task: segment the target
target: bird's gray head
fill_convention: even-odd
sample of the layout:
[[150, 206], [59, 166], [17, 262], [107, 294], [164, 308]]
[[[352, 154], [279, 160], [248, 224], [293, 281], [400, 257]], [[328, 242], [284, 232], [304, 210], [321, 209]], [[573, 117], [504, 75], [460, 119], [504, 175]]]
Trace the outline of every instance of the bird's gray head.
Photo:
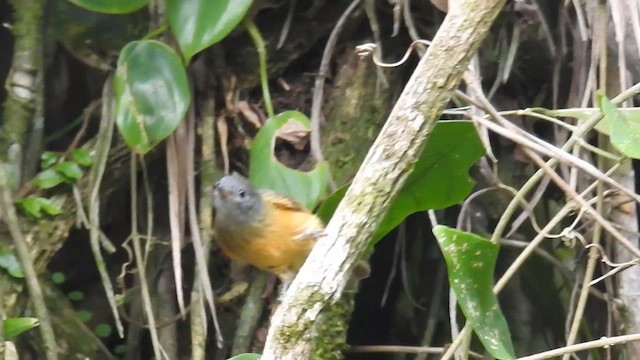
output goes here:
[[255, 223], [262, 214], [264, 206], [262, 197], [258, 191], [251, 185], [247, 179], [236, 173], [221, 178], [214, 186], [213, 196], [213, 200], [216, 213], [216, 227], [222, 226], [227, 227], [237, 227], [241, 228]]

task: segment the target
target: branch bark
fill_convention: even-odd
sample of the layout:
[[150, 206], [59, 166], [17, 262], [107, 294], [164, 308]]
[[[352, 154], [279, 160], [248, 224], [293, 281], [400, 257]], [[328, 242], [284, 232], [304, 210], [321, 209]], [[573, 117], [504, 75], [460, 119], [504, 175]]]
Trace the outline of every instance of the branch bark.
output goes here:
[[352, 184], [327, 227], [325, 237], [317, 244], [284, 297], [273, 318], [262, 359], [311, 359], [314, 353], [314, 338], [322, 336], [315, 327], [317, 320], [331, 308], [340, 298], [350, 275], [358, 260], [367, 247], [372, 233], [376, 230], [391, 201], [402, 187], [425, 143], [442, 110], [457, 87], [468, 64], [504, 4], [504, 0], [460, 0], [451, 2], [448, 13], [431, 46], [418, 65], [354, 179]]

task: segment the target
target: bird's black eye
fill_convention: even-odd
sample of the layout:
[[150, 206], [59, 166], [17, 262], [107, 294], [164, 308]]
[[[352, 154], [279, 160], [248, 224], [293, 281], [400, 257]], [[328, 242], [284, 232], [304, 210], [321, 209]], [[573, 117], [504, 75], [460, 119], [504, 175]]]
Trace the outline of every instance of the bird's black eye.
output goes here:
[[246, 194], [244, 190], [239, 190], [238, 194], [240, 197], [241, 198], [245, 198]]

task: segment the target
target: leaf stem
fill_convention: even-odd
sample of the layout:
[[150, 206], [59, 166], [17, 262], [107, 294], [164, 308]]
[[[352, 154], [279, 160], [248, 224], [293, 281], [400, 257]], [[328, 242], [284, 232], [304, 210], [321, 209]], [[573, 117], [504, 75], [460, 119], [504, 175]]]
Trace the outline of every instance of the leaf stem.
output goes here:
[[264, 101], [265, 107], [267, 114], [270, 118], [274, 116], [274, 112], [269, 89], [267, 72], [266, 67], [267, 58], [266, 49], [264, 45], [264, 41], [259, 31], [252, 20], [246, 17], [243, 21], [245, 27], [255, 47], [258, 54], [260, 78]]

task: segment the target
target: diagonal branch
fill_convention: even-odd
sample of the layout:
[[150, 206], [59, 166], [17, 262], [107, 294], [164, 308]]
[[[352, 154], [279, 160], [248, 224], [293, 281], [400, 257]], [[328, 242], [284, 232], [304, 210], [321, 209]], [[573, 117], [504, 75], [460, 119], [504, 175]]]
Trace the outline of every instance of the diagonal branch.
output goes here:
[[431, 131], [445, 105], [450, 99], [470, 61], [503, 5], [505, 0], [460, 0], [451, 2], [449, 12], [429, 49], [418, 65], [377, 139], [370, 150], [354, 180], [326, 230], [327, 236], [318, 242], [307, 261], [285, 295], [273, 318], [262, 359], [309, 359], [314, 350], [315, 321], [339, 298], [356, 263], [369, 244], [371, 234], [376, 230], [390, 203], [404, 184], [424, 146]]

